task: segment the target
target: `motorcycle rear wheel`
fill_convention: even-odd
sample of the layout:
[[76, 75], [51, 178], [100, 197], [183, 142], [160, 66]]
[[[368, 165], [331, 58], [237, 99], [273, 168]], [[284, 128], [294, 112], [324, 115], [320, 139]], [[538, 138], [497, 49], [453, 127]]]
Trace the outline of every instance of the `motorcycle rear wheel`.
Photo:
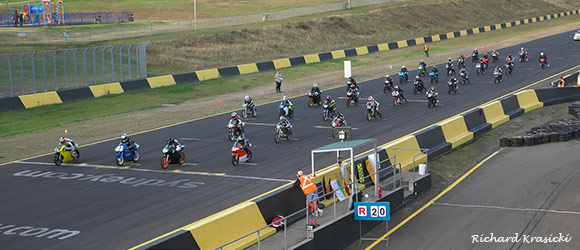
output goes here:
[[289, 130], [286, 137], [287, 140], [291, 140], [292, 136], [292, 132]]
[[182, 152], [180, 152], [180, 156], [179, 165], [183, 165], [185, 162], [186, 157], [184, 153]]
[[256, 108], [254, 108], [252, 112], [252, 116], [255, 117], [257, 117], [258, 112]]
[[140, 158], [140, 154], [138, 150], [135, 150], [133, 156], [132, 161], [137, 162], [138, 162]]

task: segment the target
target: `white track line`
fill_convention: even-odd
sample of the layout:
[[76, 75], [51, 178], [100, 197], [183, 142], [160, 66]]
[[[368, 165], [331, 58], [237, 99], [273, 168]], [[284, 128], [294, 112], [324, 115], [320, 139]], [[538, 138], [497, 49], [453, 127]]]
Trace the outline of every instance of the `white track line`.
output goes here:
[[565, 211], [559, 210], [545, 209], [523, 208], [514, 208], [498, 206], [478, 205], [464, 205], [460, 204], [442, 203], [436, 203], [436, 202], [432, 205], [449, 206], [456, 207], [477, 208], [493, 209], [506, 210], [514, 211], [535, 212], [548, 212], [552, 213], [565, 214], [580, 215], [580, 212], [574, 211]]
[[[72, 164], [62, 163], [63, 166], [79, 167], [92, 168], [103, 168], [108, 169], [123, 170], [134, 171], [155, 173], [174, 174], [199, 175], [206, 176], [210, 176], [232, 178], [247, 179], [269, 181], [286, 182], [286, 183], [295, 181], [293, 180], [278, 179], [272, 178], [267, 178], [250, 176], [228, 175], [224, 173], [197, 172], [191, 171], [173, 170], [168, 170], [166, 171], [162, 170], [158, 170], [138, 168], [134, 168], [126, 166], [124, 167], [109, 166], [103, 165], [93, 165], [84, 163], [80, 164]], [[47, 165], [54, 166], [54, 163], [36, 162], [20, 161], [15, 163], [21, 164], [42, 165]]]

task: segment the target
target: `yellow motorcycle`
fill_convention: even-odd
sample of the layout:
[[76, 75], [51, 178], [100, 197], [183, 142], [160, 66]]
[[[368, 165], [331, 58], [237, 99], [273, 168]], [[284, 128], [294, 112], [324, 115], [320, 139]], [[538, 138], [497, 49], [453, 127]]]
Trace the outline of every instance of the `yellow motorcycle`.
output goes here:
[[76, 148], [78, 148], [78, 144], [75, 146], [75, 150], [71, 151], [66, 151], [65, 149], [66, 145], [60, 145], [55, 148], [56, 153], [55, 154], [54, 158], [54, 162], [56, 166], [60, 166], [63, 162], [70, 162], [77, 163], [80, 156], [79, 152]]

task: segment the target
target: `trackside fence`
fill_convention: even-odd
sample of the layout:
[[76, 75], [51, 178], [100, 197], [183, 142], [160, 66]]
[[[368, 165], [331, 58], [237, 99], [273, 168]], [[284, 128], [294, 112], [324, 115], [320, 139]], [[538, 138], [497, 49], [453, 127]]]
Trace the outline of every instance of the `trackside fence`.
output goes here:
[[146, 49], [149, 43], [140, 43], [138, 44], [128, 44], [56, 50], [37, 51], [6, 54], [0, 54], [0, 98], [35, 93], [64, 89], [83, 87], [96, 84], [146, 78], [147, 74]]

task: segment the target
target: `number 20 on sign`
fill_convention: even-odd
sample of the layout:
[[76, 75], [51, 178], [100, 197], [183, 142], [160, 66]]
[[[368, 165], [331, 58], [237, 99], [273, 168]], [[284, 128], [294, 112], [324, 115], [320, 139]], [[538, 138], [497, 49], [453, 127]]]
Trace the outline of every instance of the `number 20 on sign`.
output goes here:
[[386, 221], [390, 220], [390, 206], [389, 202], [355, 202], [354, 206], [355, 208], [355, 220], [373, 220]]

